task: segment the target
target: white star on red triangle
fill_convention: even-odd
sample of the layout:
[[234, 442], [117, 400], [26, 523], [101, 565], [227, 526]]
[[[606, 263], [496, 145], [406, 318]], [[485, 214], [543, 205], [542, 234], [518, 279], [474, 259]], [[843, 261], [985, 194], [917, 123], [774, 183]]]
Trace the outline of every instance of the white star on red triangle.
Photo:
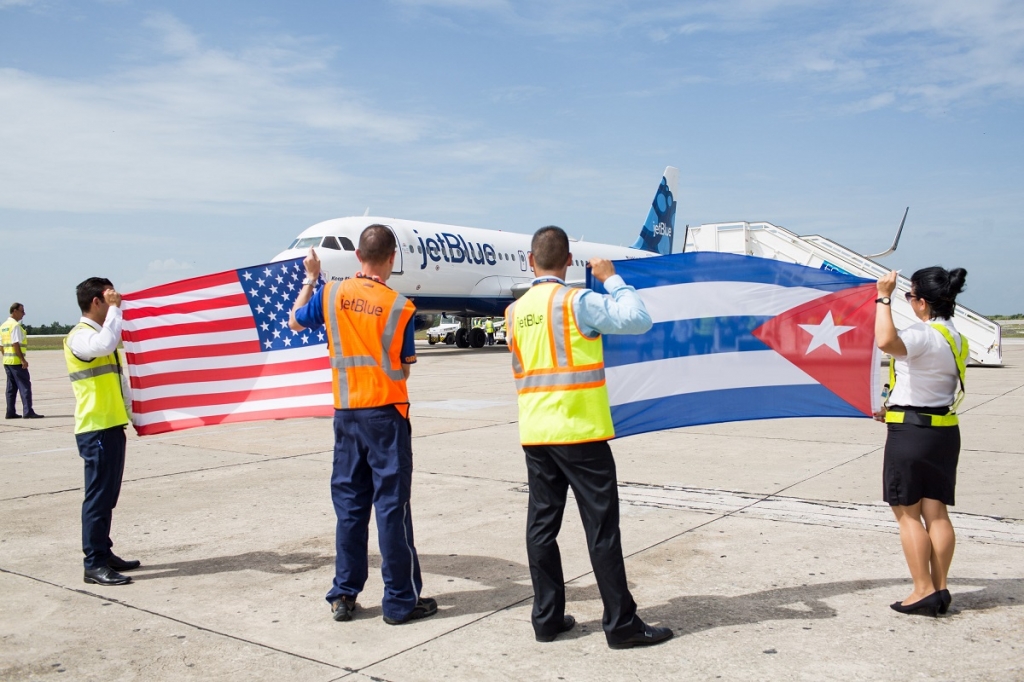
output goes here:
[[835, 325], [831, 311], [829, 311], [821, 322], [816, 325], [803, 324], [797, 325], [812, 336], [805, 354], [809, 354], [822, 345], [826, 345], [838, 354], [842, 354], [838, 337], [856, 328], [853, 326]]

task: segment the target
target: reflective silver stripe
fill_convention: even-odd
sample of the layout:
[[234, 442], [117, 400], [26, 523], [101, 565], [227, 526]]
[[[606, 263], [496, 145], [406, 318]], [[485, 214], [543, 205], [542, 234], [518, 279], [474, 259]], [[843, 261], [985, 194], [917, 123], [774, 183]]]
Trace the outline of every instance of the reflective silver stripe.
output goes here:
[[594, 370], [572, 371], [544, 374], [537, 374], [516, 379], [516, 385], [518, 390], [543, 388], [556, 389], [568, 387], [584, 383], [597, 383], [605, 380], [605, 372], [603, 368]]
[[[331, 361], [332, 367], [336, 360], [343, 360], [343, 353], [338, 326], [337, 313], [341, 296], [341, 283], [332, 282], [327, 285], [330, 289], [330, 295], [328, 303], [328, 327], [333, 350]], [[348, 409], [349, 403], [347, 375], [343, 367], [336, 373], [338, 384], [338, 398], [342, 409]]]
[[523, 367], [519, 359], [517, 351], [513, 350], [512, 355], [512, 365], [514, 374], [519, 375], [524, 373]]
[[552, 335], [555, 352], [554, 363], [556, 367], [565, 367], [569, 365], [565, 345], [564, 322], [563, 305], [565, 296], [569, 289], [560, 285], [551, 298], [550, 311], [550, 322], [548, 326], [548, 333]]
[[332, 356], [330, 360], [331, 366], [336, 369], [343, 369], [349, 367], [356, 367], [377, 366], [376, 360], [371, 356], [357, 356], [335, 357]]
[[113, 364], [106, 364], [100, 366], [70, 373], [69, 376], [72, 382], [91, 378], [111, 373], [119, 373], [117, 365]]
[[397, 330], [401, 315], [408, 301], [403, 295], [398, 294], [386, 321], [382, 337], [382, 369], [389, 378], [395, 381], [405, 379], [401, 364], [396, 368], [392, 365], [390, 351]]

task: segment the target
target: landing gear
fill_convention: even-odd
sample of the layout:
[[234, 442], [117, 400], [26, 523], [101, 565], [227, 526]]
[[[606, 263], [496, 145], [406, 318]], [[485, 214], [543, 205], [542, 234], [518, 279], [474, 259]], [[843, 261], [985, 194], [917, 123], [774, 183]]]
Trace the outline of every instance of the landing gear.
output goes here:
[[467, 348], [470, 346], [469, 339], [469, 331], [465, 327], [458, 329], [455, 333], [455, 344], [460, 348]]
[[486, 334], [484, 330], [478, 327], [475, 327], [470, 330], [468, 335], [469, 345], [474, 348], [482, 348], [486, 342]]

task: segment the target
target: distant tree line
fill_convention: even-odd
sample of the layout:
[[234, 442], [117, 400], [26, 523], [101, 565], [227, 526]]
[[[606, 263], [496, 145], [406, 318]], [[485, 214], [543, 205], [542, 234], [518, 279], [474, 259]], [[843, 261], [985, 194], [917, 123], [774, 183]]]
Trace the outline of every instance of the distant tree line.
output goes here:
[[25, 324], [24, 328], [29, 335], [40, 335], [67, 334], [75, 326], [70, 324], [66, 325], [55, 321], [50, 324], [44, 325], [33, 325]]
[[1019, 314], [1005, 315], [993, 315], [989, 316], [989, 319], [996, 320], [1011, 320], [1024, 319], [1024, 313], [1017, 313]]

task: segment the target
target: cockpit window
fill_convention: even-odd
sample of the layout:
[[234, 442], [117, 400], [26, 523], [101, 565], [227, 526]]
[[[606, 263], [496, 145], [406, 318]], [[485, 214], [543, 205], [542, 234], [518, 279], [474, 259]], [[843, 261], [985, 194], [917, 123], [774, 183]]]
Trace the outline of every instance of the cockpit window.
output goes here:
[[319, 246], [321, 242], [322, 237], [308, 237], [306, 238], [300, 238], [294, 241], [290, 248], [297, 249], [302, 249]]
[[339, 238], [340, 242], [343, 249], [347, 251], [355, 251], [355, 247], [349, 238], [343, 236]]
[[339, 244], [337, 239], [333, 235], [324, 237], [321, 247], [336, 250], [341, 250], [341, 246]]

